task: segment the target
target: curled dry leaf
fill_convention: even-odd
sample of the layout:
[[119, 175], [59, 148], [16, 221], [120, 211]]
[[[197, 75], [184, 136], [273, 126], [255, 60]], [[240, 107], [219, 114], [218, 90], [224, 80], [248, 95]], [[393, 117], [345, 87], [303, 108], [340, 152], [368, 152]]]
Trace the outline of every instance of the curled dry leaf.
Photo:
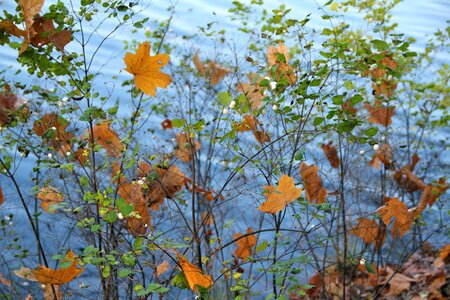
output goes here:
[[370, 244], [375, 242], [375, 248], [378, 249], [382, 246], [384, 242], [386, 237], [386, 233], [385, 226], [380, 225], [379, 226], [375, 220], [366, 218], [359, 218], [358, 223], [355, 227], [350, 230], [350, 233], [359, 237], [363, 239], [366, 244]]
[[66, 155], [64, 154], [72, 149], [72, 144], [71, 140], [75, 137], [72, 133], [66, 131], [69, 124], [69, 122], [62, 117], [53, 112], [49, 114], [45, 114], [40, 120], [35, 121], [33, 127], [33, 131], [62, 155]]
[[173, 199], [178, 192], [181, 191], [186, 182], [187, 177], [175, 164], [167, 168], [163, 168], [157, 165], [152, 166], [146, 163], [140, 162], [138, 170], [138, 177], [145, 177], [145, 181], [148, 187], [144, 189], [144, 196], [146, 204], [154, 210], [158, 210], [160, 205], [164, 202], [164, 198]]
[[376, 101], [375, 102], [373, 108], [370, 104], [366, 103], [364, 104], [366, 108], [369, 112], [370, 113], [369, 122], [376, 123], [387, 127], [391, 124], [392, 120], [392, 116], [395, 115], [395, 107], [387, 107], [383, 106], [382, 102], [378, 100]]
[[177, 133], [176, 135], [176, 139], [177, 145], [176, 154], [177, 158], [184, 162], [188, 162], [192, 160], [193, 156], [193, 152], [194, 152], [201, 149], [201, 144], [197, 141], [190, 137], [188, 133]]
[[112, 130], [110, 126], [110, 122], [107, 121], [100, 124], [95, 125], [93, 129], [94, 138], [96, 142], [104, 148], [109, 156], [114, 157], [119, 157], [124, 149], [124, 146], [121, 141], [116, 132]]
[[139, 44], [135, 54], [127, 52], [124, 58], [126, 66], [126, 71], [134, 75], [135, 83], [136, 87], [146, 94], [152, 96], [156, 96], [156, 87], [166, 88], [171, 83], [172, 79], [169, 75], [161, 72], [160, 69], [168, 63], [170, 56], [166, 54], [158, 54], [154, 56], [150, 56], [150, 45], [147, 41], [143, 43]]
[[220, 65], [214, 61], [211, 61], [206, 65], [200, 61], [199, 56], [199, 52], [197, 51], [194, 56], [193, 59], [194, 64], [199, 74], [207, 78], [209, 78], [209, 81], [211, 85], [215, 85], [221, 81], [229, 72], [230, 71], [226, 68]]
[[[41, 207], [45, 212], [49, 212], [49, 206], [56, 204], [61, 203], [64, 199], [63, 195], [56, 188], [52, 187], [42, 187], [37, 195], [37, 199], [41, 200]], [[50, 211], [50, 212], [54, 212], [55, 211]]]
[[270, 142], [270, 136], [262, 129], [257, 129], [259, 124], [260, 124], [258, 120], [256, 118], [251, 115], [245, 115], [242, 122], [240, 123], [233, 123], [233, 129], [239, 132], [247, 131], [251, 131], [254, 135], [256, 140], [261, 144], [265, 143], [266, 142]]
[[401, 202], [398, 198], [391, 198], [385, 197], [385, 205], [377, 209], [376, 212], [381, 215], [381, 219], [386, 226], [388, 226], [392, 219], [396, 218], [395, 219], [392, 226], [391, 231], [393, 239], [395, 239], [398, 233], [399, 237], [401, 237], [410, 229], [412, 225], [413, 219], [405, 203]]
[[238, 247], [234, 252], [234, 256], [243, 260], [244, 261], [248, 259], [248, 257], [252, 255], [253, 249], [256, 244], [257, 240], [257, 237], [253, 234], [251, 234], [254, 231], [250, 228], [248, 228], [246, 233], [251, 235], [240, 238], [244, 234], [238, 233], [234, 234], [232, 238], [236, 239], [241, 238], [236, 241], [236, 243]]
[[296, 188], [294, 182], [294, 178], [288, 176], [284, 174], [280, 177], [278, 187], [270, 186], [265, 186], [264, 188], [267, 193], [267, 199], [258, 209], [262, 211], [267, 213], [274, 214], [282, 210], [290, 203], [297, 199], [301, 195], [302, 189], [300, 188]]
[[303, 181], [306, 193], [306, 199], [312, 204], [314, 200], [318, 204], [324, 203], [326, 196], [326, 189], [323, 187], [321, 178], [318, 175], [318, 167], [314, 165], [309, 166], [303, 161], [300, 166], [300, 174]]
[[412, 173], [416, 165], [420, 160], [419, 156], [415, 153], [412, 158], [412, 162], [411, 165], [406, 165], [401, 169], [395, 172], [393, 176], [396, 181], [400, 187], [404, 187], [407, 192], [412, 192], [416, 191], [420, 189], [422, 190], [426, 187], [422, 180]]
[[213, 285], [213, 281], [210, 275], [203, 274], [203, 272], [196, 266], [190, 263], [184, 256], [179, 253], [176, 253], [179, 263], [191, 290], [198, 293], [198, 286], [202, 287], [207, 289]]
[[25, 38], [26, 36], [26, 32], [23, 30], [17, 27], [13, 22], [7, 20], [3, 20], [1, 21], [0, 22], [0, 31], [4, 30], [7, 34], [10, 34], [17, 37], [21, 37]]
[[411, 282], [416, 282], [419, 280], [407, 276], [399, 272], [395, 272], [393, 269], [388, 266], [386, 268], [386, 273], [388, 273], [383, 276], [384, 277], [382, 281], [381, 280], [380, 285], [389, 284], [389, 287], [386, 296], [398, 296], [404, 291], [409, 289], [411, 285]]
[[331, 141], [327, 144], [322, 144], [321, 147], [325, 154], [328, 160], [333, 168], [338, 168], [340, 164], [340, 160], [338, 155], [337, 153], [337, 149], [333, 146], [332, 145], [333, 142]]
[[382, 162], [387, 168], [391, 166], [392, 162], [391, 157], [392, 156], [391, 151], [392, 150], [389, 144], [387, 143], [378, 148], [372, 158], [370, 162], [370, 166], [374, 168], [380, 168]]

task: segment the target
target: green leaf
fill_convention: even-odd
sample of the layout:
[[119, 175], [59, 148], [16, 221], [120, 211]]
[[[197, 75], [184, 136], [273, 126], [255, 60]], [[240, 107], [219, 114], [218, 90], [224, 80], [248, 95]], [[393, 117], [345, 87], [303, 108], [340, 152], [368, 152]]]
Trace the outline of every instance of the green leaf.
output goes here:
[[314, 117], [313, 125], [316, 126], [321, 125], [319, 124], [323, 123], [324, 119], [323, 117], [316, 117], [315, 119]]
[[372, 274], [376, 274], [376, 273], [372, 267], [368, 262], [365, 262], [365, 267], [368, 272]]
[[389, 47], [389, 46], [385, 41], [376, 39], [374, 40], [371, 41], [371, 42], [378, 51], [384, 51], [388, 49]]
[[355, 88], [354, 83], [353, 85], [353, 81], [347, 80], [346, 82], [345, 80], [344, 86], [347, 90], [351, 90]]
[[263, 242], [259, 244], [256, 248], [256, 253], [258, 253], [266, 249], [269, 245], [268, 241], [266, 240], [263, 241]]
[[187, 122], [185, 119], [173, 119], [171, 120], [173, 127], [178, 128], [180, 128], [184, 126]]
[[222, 106], [228, 106], [230, 104], [231, 100], [231, 94], [229, 92], [225, 92], [225, 91], [217, 94], [217, 98], [219, 102]]
[[366, 130], [365, 131], [365, 135], [369, 136], [367, 137], [372, 137], [376, 135], [378, 132], [378, 128], [376, 127], [372, 127]]
[[120, 269], [119, 272], [119, 274], [118, 274], [120, 278], [122, 278], [126, 277], [135, 271], [131, 270], [132, 269]]
[[120, 213], [125, 217], [131, 214], [133, 211], [134, 210], [133, 205], [130, 205], [126, 203], [124, 199], [120, 198], [119, 198], [116, 203], [116, 205], [119, 209]]

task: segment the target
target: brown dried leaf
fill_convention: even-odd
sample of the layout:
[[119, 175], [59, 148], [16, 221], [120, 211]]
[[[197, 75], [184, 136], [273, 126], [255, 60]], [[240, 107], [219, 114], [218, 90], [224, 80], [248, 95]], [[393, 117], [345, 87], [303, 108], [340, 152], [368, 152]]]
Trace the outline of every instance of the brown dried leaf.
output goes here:
[[207, 65], [201, 62], [198, 56], [199, 52], [197, 51], [194, 56], [193, 59], [194, 64], [198, 71], [200, 75], [204, 76], [204, 77], [208, 78], [211, 85], [215, 85], [223, 79], [230, 71], [226, 68], [220, 65], [214, 61], [210, 61]]
[[69, 250], [66, 255], [66, 258], [61, 261], [63, 262], [67, 262], [71, 261], [72, 263], [68, 268], [55, 270], [44, 266], [38, 266], [36, 269], [32, 270], [32, 274], [33, 274], [37, 281], [43, 284], [55, 285], [59, 285], [67, 283], [71, 281], [82, 273], [84, 269], [82, 268], [77, 268], [78, 261], [75, 257], [74, 253]]
[[36, 47], [40, 47], [49, 43], [53, 43], [58, 50], [62, 52], [67, 44], [71, 41], [72, 35], [71, 31], [65, 30], [58, 32], [54, 29], [53, 19], [47, 19], [42, 16], [38, 16], [40, 17], [35, 18], [32, 26], [33, 34], [30, 38], [29, 42]]
[[380, 83], [378, 84], [374, 82], [372, 84], [373, 92], [376, 97], [383, 95], [386, 99], [388, 99], [392, 98], [394, 92], [397, 87], [397, 83], [389, 81], [382, 79]]
[[369, 112], [370, 113], [369, 122], [376, 123], [387, 127], [391, 124], [392, 120], [392, 116], [395, 115], [395, 107], [391, 106], [391, 107], [383, 107], [381, 101], [375, 101], [373, 108], [370, 104], [366, 103], [364, 104], [366, 108]]
[[262, 79], [262, 78], [254, 78], [258, 75], [251, 73], [249, 75], [250, 83], [239, 83], [236, 85], [237, 91], [245, 95], [248, 101], [251, 105], [252, 110], [253, 109], [257, 109], [261, 106], [262, 100], [264, 97], [263, 91], [259, 84]]
[[282, 210], [290, 203], [297, 199], [301, 195], [302, 189], [300, 188], [296, 188], [294, 184], [294, 178], [288, 176], [284, 174], [280, 177], [278, 187], [270, 186], [265, 186], [264, 189], [268, 192], [266, 201], [257, 209], [267, 213], [274, 214]]
[[151, 226], [150, 219], [150, 214], [147, 208], [147, 202], [144, 196], [143, 190], [140, 185], [134, 182], [132, 183], [127, 182], [120, 185], [118, 189], [118, 194], [124, 199], [127, 204], [133, 205], [134, 211], [138, 213], [140, 217], [131, 217], [127, 218], [127, 227], [130, 233], [134, 235], [142, 235], [146, 233], [148, 227]]
[[398, 232], [399, 237], [403, 236], [407, 231], [411, 228], [413, 219], [412, 218], [405, 203], [402, 202], [396, 198], [391, 198], [385, 197], [386, 204], [375, 211], [381, 215], [381, 219], [387, 227], [393, 218], [395, 218], [391, 231], [393, 239], [395, 239]]
[[160, 276], [167, 271], [168, 271], [169, 267], [169, 262], [167, 260], [163, 260], [165, 261], [163, 262], [157, 266], [156, 272], [156, 276], [158, 277]]
[[363, 239], [365, 243], [369, 244], [373, 242], [377, 238], [378, 232], [378, 225], [376, 221], [372, 219], [364, 218], [358, 218], [358, 223], [355, 227], [350, 230], [350, 233], [355, 235]]
[[[236, 243], [238, 247], [234, 252], [234, 256], [240, 258], [244, 261], [248, 259], [248, 257], [252, 255], [253, 249], [253, 248], [256, 244], [258, 238], [254, 235], [249, 235], [245, 237], [241, 238], [240, 237], [244, 235], [240, 233], [233, 234], [233, 238], [236, 239], [240, 238], [240, 239], [236, 241]], [[250, 234], [254, 231], [250, 228], [247, 229], [247, 234]]]
[[6, 280], [0, 272], [0, 283], [2, 283], [2, 284], [7, 286], [11, 286], [11, 281], [7, 279]]
[[170, 119], [168, 119], [164, 120], [161, 124], [161, 125], [163, 129], [164, 130], [169, 129], [173, 129], [173, 127], [172, 123]]
[[62, 117], [53, 112], [49, 114], [45, 114], [40, 120], [35, 121], [33, 127], [33, 131], [56, 150], [57, 150], [63, 155], [72, 148], [72, 144], [71, 140], [75, 137], [72, 133], [66, 131], [69, 124], [69, 122]]
[[[56, 188], [52, 187], [42, 187], [37, 195], [37, 199], [41, 200], [41, 207], [45, 212], [49, 212], [49, 206], [59, 203], [61, 203], [64, 199], [63, 195]], [[50, 211], [52, 213], [54, 213], [54, 211]]]
[[312, 204], [315, 200], [317, 205], [325, 202], [326, 194], [326, 189], [322, 185], [322, 181], [318, 174], [318, 167], [314, 165], [309, 166], [303, 161], [300, 166], [300, 174], [304, 183], [306, 194], [306, 199]]
[[321, 147], [325, 154], [328, 160], [333, 168], [338, 168], [340, 164], [340, 160], [338, 155], [337, 153], [337, 149], [333, 146], [332, 145], [333, 142], [331, 141], [327, 144], [322, 144]]
[[384, 163], [386, 167], [390, 167], [392, 163], [391, 158], [391, 149], [390, 145], [387, 143], [383, 145], [375, 152], [375, 153], [372, 158], [372, 159], [369, 163], [371, 167], [376, 168], [380, 168], [381, 163]]
[[0, 31], [4, 29], [7, 34], [10, 34], [17, 37], [21, 37], [25, 38], [26, 36], [26, 32], [17, 27], [13, 22], [7, 20], [4, 20], [0, 21]]
[[177, 147], [176, 151], [176, 155], [180, 160], [184, 162], [188, 162], [192, 160], [193, 152], [194, 152], [201, 149], [201, 143], [191, 138], [190, 137], [188, 133], [177, 133], [176, 135]]
[[124, 146], [121, 141], [116, 132], [112, 130], [110, 126], [110, 122], [107, 121], [100, 124], [95, 125], [93, 129], [94, 138], [96, 142], [104, 148], [109, 156], [114, 157], [119, 157], [124, 149]]

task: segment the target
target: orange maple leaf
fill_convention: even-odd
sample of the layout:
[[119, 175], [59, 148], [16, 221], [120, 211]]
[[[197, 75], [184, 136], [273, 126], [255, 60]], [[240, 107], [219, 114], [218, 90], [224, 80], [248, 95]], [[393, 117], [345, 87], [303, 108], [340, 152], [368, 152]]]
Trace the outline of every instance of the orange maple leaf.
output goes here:
[[37, 199], [41, 200], [41, 205], [42, 209], [46, 212], [49, 212], [49, 207], [52, 205], [62, 202], [64, 198], [63, 196], [56, 188], [52, 187], [42, 187], [37, 195]]
[[[244, 234], [238, 233], [237, 233], [233, 235], [233, 238], [236, 239], [240, 238], [240, 239], [236, 241], [238, 247], [234, 252], [234, 256], [242, 259], [243, 260], [247, 260], [249, 256], [251, 256], [253, 251], [253, 247], [255, 246], [257, 241], [257, 237], [254, 235], [249, 235], [245, 237], [241, 238], [240, 237]], [[247, 234], [249, 234], [253, 232], [254, 231], [250, 228], [247, 229]]]
[[270, 186], [265, 186], [264, 189], [268, 192], [266, 201], [261, 205], [258, 209], [264, 212], [274, 214], [284, 209], [288, 204], [292, 202], [299, 197], [300, 197], [302, 190], [301, 188], [296, 188], [294, 184], [294, 179], [284, 174], [280, 178], [279, 182], [278, 187]]
[[333, 146], [332, 145], [332, 141], [331, 141], [327, 144], [322, 144], [321, 147], [325, 154], [328, 160], [333, 168], [338, 168], [340, 164], [340, 160], [338, 155], [337, 153], [337, 149]]
[[403, 236], [412, 226], [413, 219], [405, 203], [402, 202], [396, 198], [391, 198], [385, 197], [386, 204], [375, 211], [381, 215], [381, 219], [386, 226], [390, 223], [393, 218], [395, 218], [393, 225], [391, 229], [392, 236], [395, 240], [398, 232], [399, 237]]
[[198, 290], [197, 286], [199, 286], [207, 289], [213, 285], [213, 281], [210, 275], [203, 274], [203, 272], [196, 266], [190, 263], [184, 256], [179, 253], [176, 253], [178, 259], [181, 266], [182, 271], [185, 276], [190, 288], [195, 292], [199, 291]]
[[37, 281], [43, 284], [56, 285], [60, 285], [68, 283], [78, 276], [83, 272], [84, 268], [77, 268], [78, 261], [75, 257], [74, 253], [70, 249], [66, 254], [65, 258], [60, 261], [65, 262], [71, 262], [70, 266], [66, 268], [57, 270], [53, 269], [40, 265], [36, 269], [22, 268], [14, 272], [18, 277], [24, 278], [31, 281]]
[[95, 125], [93, 129], [94, 139], [95, 137], [96, 142], [104, 148], [109, 156], [115, 157], [119, 157], [124, 148], [124, 146], [121, 141], [116, 132], [113, 131], [110, 126], [110, 122], [107, 121], [100, 124]]
[[350, 233], [359, 237], [363, 239], [366, 244], [371, 244], [372, 242], [376, 242], [374, 246], [378, 249], [384, 243], [386, 236], [385, 225], [379, 226], [375, 220], [366, 218], [359, 218], [358, 223], [355, 227], [350, 230]]
[[166, 88], [171, 83], [172, 79], [169, 75], [161, 72], [160, 69], [168, 63], [170, 56], [166, 54], [158, 54], [154, 56], [150, 56], [150, 45], [147, 41], [143, 43], [139, 44], [135, 54], [127, 52], [124, 58], [126, 66], [126, 71], [134, 75], [136, 87], [146, 94], [148, 95], [155, 96], [157, 87]]
[[312, 204], [315, 199], [317, 204], [325, 203], [326, 193], [326, 189], [322, 185], [322, 181], [318, 174], [318, 167], [313, 165], [309, 166], [303, 161], [300, 166], [300, 174], [304, 183], [306, 194], [306, 199]]
[[41, 137], [49, 144], [55, 149], [58, 150], [61, 155], [65, 155], [68, 150], [69, 152], [72, 148], [72, 140], [74, 136], [71, 132], [66, 132], [69, 122], [62, 117], [53, 112], [49, 114], [45, 114], [40, 120], [35, 121], [32, 129], [37, 135]]
[[[289, 65], [290, 56], [288, 52], [288, 48], [284, 44], [280, 42], [277, 47], [273, 46], [270, 46], [267, 51], [268, 65], [271, 70], [275, 70], [273, 78], [278, 82], [284, 80], [288, 82], [289, 84], [293, 84], [297, 81], [297, 77], [294, 70], [292, 66]], [[279, 56], [284, 56], [284, 61], [279, 61]]]

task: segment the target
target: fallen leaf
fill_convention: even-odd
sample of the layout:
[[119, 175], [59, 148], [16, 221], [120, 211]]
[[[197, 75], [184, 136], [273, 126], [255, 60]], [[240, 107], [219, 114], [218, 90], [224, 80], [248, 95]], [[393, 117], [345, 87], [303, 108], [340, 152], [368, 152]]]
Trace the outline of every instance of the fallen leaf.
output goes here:
[[386, 270], [387, 274], [385, 275], [383, 280], [379, 283], [382, 285], [387, 284], [388, 282], [389, 286], [386, 296], [398, 296], [404, 291], [409, 289], [411, 285], [411, 282], [416, 282], [419, 280], [411, 278], [402, 274], [398, 272], [396, 273], [389, 267], [387, 267]]
[[165, 261], [163, 262], [157, 266], [156, 272], [156, 276], [158, 277], [162, 275], [164, 273], [168, 271], [169, 267], [169, 262], [167, 260], [163, 260]]
[[[56, 188], [52, 187], [42, 187], [37, 195], [37, 199], [41, 200], [41, 206], [42, 208], [45, 212], [49, 212], [49, 206], [59, 203], [61, 203], [64, 199], [63, 195]], [[50, 211], [50, 212], [54, 212], [55, 211]]]
[[207, 289], [213, 285], [213, 281], [210, 275], [205, 274], [196, 266], [190, 263], [182, 254], [176, 253], [178, 259], [181, 266], [182, 272], [183, 272], [190, 287], [194, 292], [198, 292], [197, 286], [203, 287], [203, 288]]
[[340, 160], [338, 155], [337, 153], [337, 149], [333, 146], [332, 145], [333, 142], [331, 141], [327, 144], [322, 144], [321, 147], [325, 154], [328, 160], [333, 168], [338, 168], [340, 164]]
[[152, 96], [156, 96], [156, 87], [166, 88], [171, 83], [172, 79], [169, 75], [161, 72], [160, 69], [167, 64], [170, 58], [168, 54], [158, 54], [154, 56], [150, 56], [150, 45], [147, 41], [143, 43], [139, 44], [135, 54], [127, 52], [124, 58], [126, 66], [126, 71], [134, 75], [136, 87], [146, 94]]
[[121, 141], [116, 132], [113, 131], [110, 126], [110, 122], [107, 121], [100, 124], [96, 124], [93, 129], [93, 133], [95, 141], [104, 148], [109, 156], [114, 157], [119, 157], [124, 149], [124, 146]]
[[303, 181], [306, 193], [306, 199], [312, 204], [314, 200], [318, 204], [324, 203], [326, 195], [326, 189], [323, 187], [321, 178], [318, 175], [318, 167], [314, 165], [309, 166], [303, 161], [300, 166], [300, 174]]
[[267, 193], [267, 199], [258, 209], [264, 212], [274, 214], [282, 210], [290, 203], [297, 199], [301, 195], [302, 189], [300, 188], [296, 188], [294, 182], [294, 178], [288, 176], [284, 174], [280, 177], [278, 187], [270, 186], [265, 186], [264, 188]]
[[[244, 261], [248, 259], [248, 257], [252, 255], [253, 249], [253, 248], [256, 244], [257, 240], [256, 236], [252, 234], [242, 238], [239, 237], [243, 236], [243, 234], [239, 233], [237, 233], [233, 235], [234, 240], [235, 239], [241, 238], [240, 239], [236, 241], [236, 243], [238, 247], [234, 252], [234, 256], [240, 258]], [[247, 234], [250, 234], [254, 231], [250, 228], [247, 229]]]
[[375, 101], [373, 108], [370, 104], [366, 103], [364, 104], [366, 108], [369, 112], [370, 113], [369, 122], [376, 123], [387, 127], [391, 124], [392, 120], [392, 116], [395, 115], [395, 107], [391, 106], [392, 107], [387, 107], [383, 106], [381, 101]]
[[38, 282], [42, 284], [57, 285], [61, 285], [67, 283], [71, 281], [82, 273], [84, 269], [82, 268], [77, 268], [78, 261], [75, 257], [74, 253], [69, 250], [66, 255], [66, 258], [61, 261], [64, 262], [72, 262], [70, 266], [64, 269], [60, 269], [56, 270], [42, 266], [38, 266], [36, 269], [32, 270], [32, 273]]
[[387, 227], [391, 221], [391, 220], [395, 218], [391, 231], [393, 239], [395, 239], [397, 235], [402, 236], [411, 228], [413, 219], [412, 219], [407, 207], [405, 203], [402, 202], [396, 198], [391, 198], [385, 197], [386, 204], [382, 207], [378, 208], [376, 212], [381, 215], [381, 219]]
[[176, 135], [176, 139], [177, 145], [176, 154], [177, 158], [184, 162], [188, 162], [192, 160], [193, 156], [193, 152], [194, 152], [201, 149], [201, 144], [197, 141], [190, 137], [188, 133], [177, 133]]

